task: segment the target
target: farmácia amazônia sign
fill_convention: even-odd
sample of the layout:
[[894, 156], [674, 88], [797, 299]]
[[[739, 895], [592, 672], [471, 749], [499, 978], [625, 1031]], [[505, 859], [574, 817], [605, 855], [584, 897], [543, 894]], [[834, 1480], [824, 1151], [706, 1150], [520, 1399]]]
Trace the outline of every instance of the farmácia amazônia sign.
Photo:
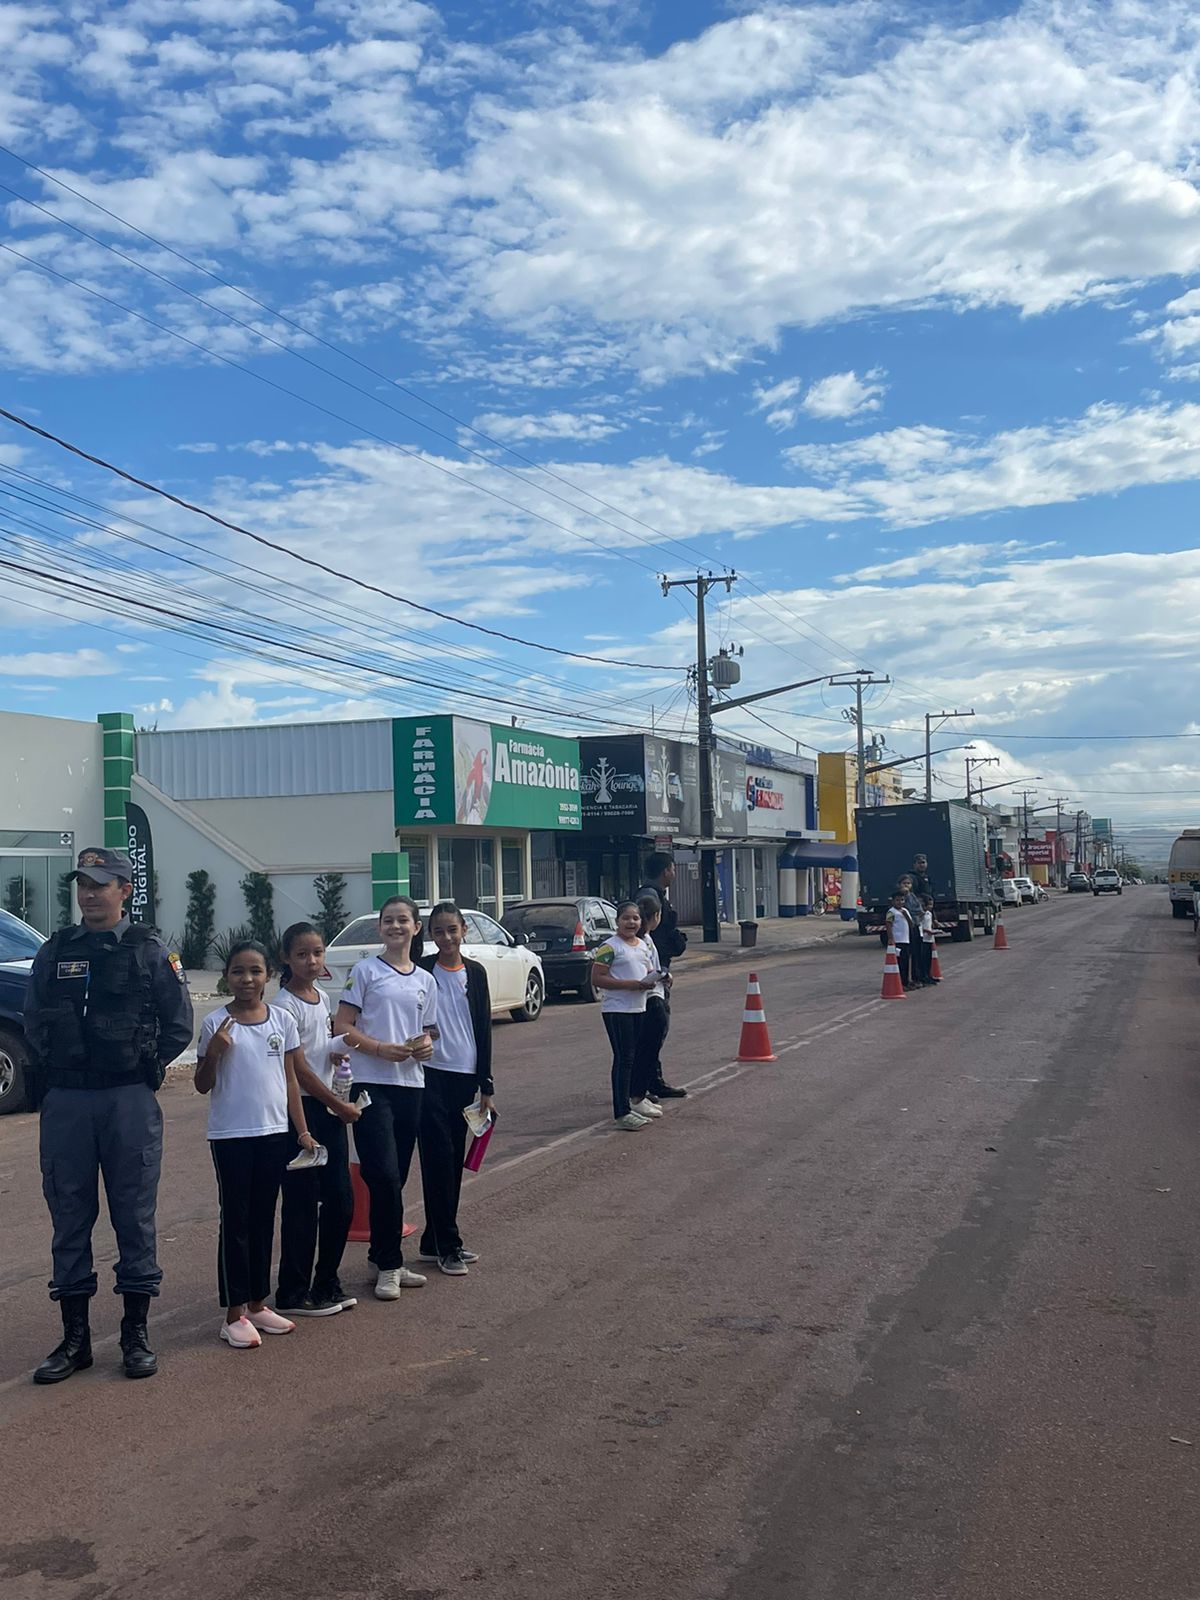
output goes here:
[[575, 739], [445, 715], [422, 718], [393, 719], [393, 782], [396, 827], [468, 825], [530, 829], [579, 830], [581, 826], [579, 747]]

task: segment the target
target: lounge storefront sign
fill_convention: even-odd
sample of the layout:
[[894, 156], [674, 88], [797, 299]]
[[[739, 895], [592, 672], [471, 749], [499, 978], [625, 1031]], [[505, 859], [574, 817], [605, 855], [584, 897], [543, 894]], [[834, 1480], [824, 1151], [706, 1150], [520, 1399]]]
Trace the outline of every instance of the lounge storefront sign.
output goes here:
[[582, 824], [579, 743], [574, 739], [442, 714], [432, 717], [392, 719], [394, 814], [396, 827], [465, 825], [538, 830], [579, 830]]
[[699, 831], [698, 750], [693, 746], [655, 736], [587, 736], [581, 742], [583, 822], [586, 833], [645, 836], [696, 837]]

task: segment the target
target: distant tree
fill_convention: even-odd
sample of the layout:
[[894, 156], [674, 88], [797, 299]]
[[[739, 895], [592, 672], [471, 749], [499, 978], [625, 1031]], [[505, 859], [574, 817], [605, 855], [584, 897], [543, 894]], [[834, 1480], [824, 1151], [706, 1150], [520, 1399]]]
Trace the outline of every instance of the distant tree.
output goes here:
[[347, 917], [343, 899], [346, 888], [346, 878], [341, 872], [326, 872], [315, 877], [313, 882], [320, 908], [314, 915], [314, 920], [326, 942], [330, 941], [346, 923]]
[[247, 874], [241, 881], [240, 885], [247, 909], [250, 937], [262, 943], [269, 953], [275, 951], [278, 941], [274, 918], [273, 901], [273, 886], [267, 874], [255, 871]]
[[28, 923], [31, 897], [28, 883], [23, 875], [18, 874], [9, 878], [5, 884], [4, 897], [4, 910]]
[[213, 941], [215, 932], [215, 903], [216, 891], [208, 873], [202, 869], [196, 869], [187, 876], [188, 901], [184, 934], [180, 944], [180, 957], [184, 967], [193, 970], [203, 968]]

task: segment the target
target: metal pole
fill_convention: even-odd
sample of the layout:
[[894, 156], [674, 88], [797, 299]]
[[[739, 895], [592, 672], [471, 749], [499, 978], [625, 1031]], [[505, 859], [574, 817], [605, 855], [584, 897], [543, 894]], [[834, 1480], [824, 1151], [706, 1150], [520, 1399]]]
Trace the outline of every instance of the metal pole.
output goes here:
[[715, 739], [711, 709], [706, 636], [705, 600], [709, 581], [697, 574], [696, 590], [697, 612], [697, 691], [701, 840], [701, 882], [703, 942], [716, 943], [720, 938], [715, 849], [704, 847], [704, 841], [715, 841], [715, 804], [714, 775]]
[[932, 764], [931, 741], [931, 715], [927, 712], [924, 716], [925, 738], [925, 798], [927, 803], [932, 802]]
[[863, 681], [860, 677], [855, 683], [856, 698], [857, 771], [856, 776], [856, 800], [858, 808], [864, 808], [866, 804], [865, 739], [863, 724]]

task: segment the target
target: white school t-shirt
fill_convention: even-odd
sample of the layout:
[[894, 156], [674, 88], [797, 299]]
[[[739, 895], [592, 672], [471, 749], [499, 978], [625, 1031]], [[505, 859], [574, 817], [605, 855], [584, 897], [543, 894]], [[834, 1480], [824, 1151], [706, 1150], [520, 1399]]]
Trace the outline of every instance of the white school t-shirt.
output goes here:
[[[649, 956], [647, 948], [650, 942], [640, 938], [631, 944], [619, 935], [614, 937], [593, 951], [593, 960], [603, 965], [613, 977], [622, 980], [644, 980], [657, 969], [657, 955]], [[615, 990], [600, 988], [602, 1013], [645, 1013], [648, 990]]]
[[920, 925], [921, 936], [924, 943], [934, 943], [933, 915], [931, 911], [925, 910], [922, 915]]
[[886, 919], [893, 943], [897, 945], [907, 945], [909, 941], [909, 922], [903, 909], [889, 906]]
[[334, 1035], [332, 1001], [326, 992], [317, 987], [318, 1001], [310, 1002], [286, 989], [281, 989], [272, 1003], [293, 1016], [297, 1025], [301, 1046], [308, 1066], [327, 1088], [331, 1088], [333, 1081], [333, 1064], [329, 1052], [329, 1043]]
[[[428, 972], [416, 965], [409, 973], [400, 972], [377, 955], [356, 962], [340, 998], [360, 1011], [356, 1026], [372, 1039], [388, 1043], [404, 1043], [437, 1023], [437, 984]], [[424, 1088], [424, 1064], [410, 1059], [395, 1063], [357, 1048], [350, 1051], [353, 1080], [357, 1084], [375, 1084]]]
[[477, 1050], [467, 994], [467, 971], [464, 965], [456, 969], [447, 969], [438, 962], [431, 971], [437, 988], [437, 1011], [439, 1038], [434, 1041], [434, 1053], [428, 1065], [444, 1071], [474, 1075], [477, 1065]]
[[[228, 1048], [217, 1065], [215, 1083], [211, 1092], [207, 1136], [211, 1140], [285, 1133], [289, 1127], [285, 1053], [299, 1047], [299, 1032], [293, 1015], [272, 1002], [265, 1020], [254, 1025], [233, 1020]], [[202, 1024], [197, 1047], [198, 1060], [204, 1060], [211, 1038], [230, 1013], [223, 1006], [207, 1016]]]
[[[650, 973], [654, 973], [660, 970], [660, 960], [657, 950], [649, 936], [643, 936], [642, 942], [645, 947]], [[652, 990], [648, 991], [648, 998], [656, 997], [665, 1000], [666, 996], [665, 983], [660, 980]]]

